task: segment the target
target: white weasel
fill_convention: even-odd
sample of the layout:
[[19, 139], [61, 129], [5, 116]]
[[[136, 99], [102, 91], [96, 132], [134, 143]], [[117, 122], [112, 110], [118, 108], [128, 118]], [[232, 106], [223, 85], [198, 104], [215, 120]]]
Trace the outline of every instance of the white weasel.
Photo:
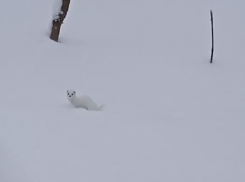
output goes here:
[[76, 92], [73, 90], [67, 90], [67, 97], [69, 101], [74, 107], [79, 108], [84, 108], [88, 110], [99, 111], [104, 106], [100, 106], [100, 108], [89, 96], [85, 95], [78, 97], [76, 96]]

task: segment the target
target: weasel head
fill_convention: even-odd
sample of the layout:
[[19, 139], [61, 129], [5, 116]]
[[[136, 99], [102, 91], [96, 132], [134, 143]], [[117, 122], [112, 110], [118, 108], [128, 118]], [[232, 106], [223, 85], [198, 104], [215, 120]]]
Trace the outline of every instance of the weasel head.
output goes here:
[[76, 96], [76, 92], [73, 90], [67, 90], [67, 95], [68, 99], [71, 99], [75, 97]]

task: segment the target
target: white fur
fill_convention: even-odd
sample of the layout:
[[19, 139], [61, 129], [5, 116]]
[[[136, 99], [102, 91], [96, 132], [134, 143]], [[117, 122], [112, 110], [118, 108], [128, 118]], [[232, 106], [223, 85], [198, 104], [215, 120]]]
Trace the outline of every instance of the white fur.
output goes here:
[[99, 107], [89, 96], [85, 95], [78, 97], [76, 96], [76, 92], [73, 90], [67, 90], [67, 97], [69, 101], [74, 107], [79, 108], [84, 108], [88, 110], [92, 110], [96, 111], [101, 110], [102, 106]]

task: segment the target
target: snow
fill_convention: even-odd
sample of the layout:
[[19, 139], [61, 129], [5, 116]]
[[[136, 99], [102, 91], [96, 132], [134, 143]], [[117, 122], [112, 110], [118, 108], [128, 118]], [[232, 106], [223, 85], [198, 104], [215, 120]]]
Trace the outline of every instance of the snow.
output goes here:
[[[244, 112], [245, 106], [244, 63], [245, 53], [243, 49], [245, 43], [244, 2], [239, 0], [201, 0], [197, 1], [189, 0], [182, 1], [138, 0], [71, 1], [70, 8], [61, 30], [59, 43], [51, 41], [46, 35], [47, 23], [51, 21], [53, 0], [23, 0], [19, 2], [9, 0], [4, 2], [4, 8], [0, 12], [0, 16], [5, 18], [1, 20], [0, 36], [1, 40], [0, 93], [0, 182], [65, 182], [69, 181], [106, 182], [163, 182], [205, 182], [230, 181], [243, 182], [245, 178], [245, 117]], [[66, 91], [71, 88], [83, 95], [90, 95], [96, 102], [105, 104], [105, 110], [96, 112], [73, 108], [66, 99]], [[210, 12], [212, 8], [214, 16], [215, 50], [213, 64], [209, 63], [211, 48]], [[16, 17], [21, 17], [21, 27], [15, 24]]]
[[58, 16], [60, 13], [62, 4], [62, 0], [53, 0], [53, 17], [54, 19], [58, 18]]

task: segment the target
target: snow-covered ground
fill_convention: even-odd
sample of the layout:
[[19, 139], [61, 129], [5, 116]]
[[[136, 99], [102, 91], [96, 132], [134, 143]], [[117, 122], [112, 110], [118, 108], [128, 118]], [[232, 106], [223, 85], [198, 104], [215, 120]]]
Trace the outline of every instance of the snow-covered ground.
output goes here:
[[[53, 1], [47, 0], [25, 0], [19, 1], [9, 0], [2, 3], [0, 14], [0, 64], [0, 110], [0, 182], [158, 182], [243, 182], [245, 178], [245, 95], [245, 37], [244, 10], [245, 2], [238, 0], [107, 0], [71, 1], [69, 12], [61, 29], [60, 43], [51, 42], [47, 36], [49, 24], [52, 19]], [[75, 89], [78, 95], [88, 94], [99, 104], [105, 104], [105, 111], [95, 112], [71, 107], [66, 97], [66, 89]], [[209, 64], [211, 45], [210, 8], [214, 12], [215, 45], [214, 64]]]

